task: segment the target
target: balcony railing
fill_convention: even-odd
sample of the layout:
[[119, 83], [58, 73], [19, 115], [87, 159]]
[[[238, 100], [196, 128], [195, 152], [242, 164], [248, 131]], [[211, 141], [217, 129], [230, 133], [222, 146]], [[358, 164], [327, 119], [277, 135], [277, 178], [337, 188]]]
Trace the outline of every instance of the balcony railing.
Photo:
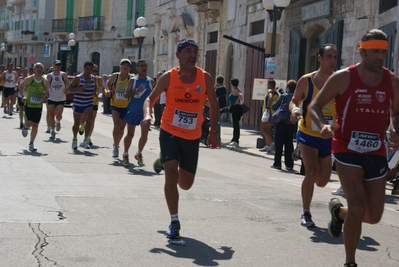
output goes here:
[[104, 31], [104, 16], [91, 16], [87, 17], [79, 17], [78, 20], [78, 31]]
[[26, 0], [25, 7], [26, 10], [33, 12], [37, 12], [38, 4], [38, 0]]
[[52, 24], [52, 32], [55, 33], [70, 33], [74, 32], [74, 23], [75, 23], [74, 19], [53, 19]]

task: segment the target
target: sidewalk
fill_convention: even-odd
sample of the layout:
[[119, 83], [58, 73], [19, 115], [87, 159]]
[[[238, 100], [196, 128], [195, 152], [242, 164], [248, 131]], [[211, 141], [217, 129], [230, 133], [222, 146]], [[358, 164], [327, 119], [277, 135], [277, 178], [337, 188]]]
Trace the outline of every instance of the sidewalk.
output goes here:
[[231, 122], [221, 122], [221, 141], [222, 147], [242, 153], [244, 153], [255, 156], [262, 157], [273, 160], [274, 158], [274, 153], [259, 152], [260, 147], [256, 149], [257, 139], [263, 137], [258, 129], [251, 127], [244, 126], [240, 128], [240, 135], [239, 146], [237, 147], [228, 146], [227, 144], [231, 141], [233, 133], [233, 128]]

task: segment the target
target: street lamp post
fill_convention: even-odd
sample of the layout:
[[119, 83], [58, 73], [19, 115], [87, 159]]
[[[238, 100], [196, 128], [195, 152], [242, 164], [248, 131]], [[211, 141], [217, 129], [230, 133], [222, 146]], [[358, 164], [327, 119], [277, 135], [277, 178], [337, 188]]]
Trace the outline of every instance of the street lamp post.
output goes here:
[[138, 55], [138, 59], [141, 59], [141, 50], [144, 39], [147, 35], [147, 28], [145, 27], [147, 23], [145, 18], [143, 17], [139, 17], [138, 19], [137, 17], [136, 23], [138, 27], [134, 30], [133, 35], [138, 39], [139, 51]]
[[283, 10], [290, 4], [290, 0], [263, 0], [263, 5], [269, 14], [269, 18], [272, 23], [273, 21], [273, 27], [271, 43], [271, 48], [270, 57], [274, 57], [275, 55], [276, 38], [277, 26], [277, 21], [279, 21], [281, 17]]
[[1, 49], [0, 47], [1, 53], [1, 64], [4, 64], [4, 53], [6, 49], [5, 48], [5, 43], [1, 43]]
[[68, 60], [68, 63], [69, 75], [73, 75], [72, 70], [73, 58], [74, 54], [73, 52], [74, 47], [76, 44], [75, 38], [75, 34], [74, 33], [70, 33], [68, 37], [69, 37], [68, 46], [70, 48], [70, 52]]

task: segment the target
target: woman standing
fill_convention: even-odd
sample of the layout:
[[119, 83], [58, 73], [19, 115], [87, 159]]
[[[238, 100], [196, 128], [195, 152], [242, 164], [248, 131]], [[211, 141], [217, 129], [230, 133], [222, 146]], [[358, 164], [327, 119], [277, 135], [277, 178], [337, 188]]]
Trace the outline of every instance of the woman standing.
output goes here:
[[233, 137], [231, 141], [228, 145], [235, 146], [239, 146], [240, 130], [239, 122], [243, 114], [242, 106], [241, 105], [242, 95], [241, 91], [238, 87], [239, 82], [238, 79], [234, 78], [232, 79], [231, 80], [231, 86], [234, 88], [229, 96], [230, 112], [232, 113], [233, 127]]
[[[294, 150], [293, 141], [293, 137], [297, 130], [297, 124], [293, 124], [290, 119], [292, 113], [289, 111], [286, 116], [285, 121], [275, 126], [275, 149], [274, 162], [270, 167], [277, 169], [281, 169], [282, 164], [281, 160], [283, 148], [284, 145], [284, 154], [286, 170], [292, 171], [294, 163], [292, 158], [292, 154]], [[286, 93], [282, 94], [278, 99], [272, 106], [272, 109], [275, 111], [279, 108], [282, 103], [288, 103], [291, 101], [294, 92], [296, 88], [296, 81], [292, 80], [289, 80], [286, 85]]]

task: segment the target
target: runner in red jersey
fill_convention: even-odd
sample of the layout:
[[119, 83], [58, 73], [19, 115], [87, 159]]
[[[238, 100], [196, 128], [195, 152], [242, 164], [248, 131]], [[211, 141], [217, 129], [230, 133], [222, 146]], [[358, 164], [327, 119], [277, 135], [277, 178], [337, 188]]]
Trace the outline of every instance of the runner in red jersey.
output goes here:
[[[393, 138], [393, 149], [399, 149], [399, 137], [396, 133], [399, 129], [399, 77], [382, 66], [388, 49], [388, 39], [386, 34], [380, 30], [374, 29], [366, 32], [361, 39], [358, 50], [361, 57], [361, 62], [333, 74], [310, 105], [310, 111], [312, 119], [320, 129], [323, 138], [329, 138], [333, 137], [332, 148], [338, 174], [349, 206], [345, 208], [337, 198], [330, 199], [329, 208], [332, 218], [328, 225], [328, 229], [331, 236], [336, 237], [340, 236], [343, 223], [345, 249], [346, 255], [345, 266], [357, 266], [355, 259], [356, 250], [361, 233], [361, 222], [375, 224], [380, 221], [384, 209], [385, 193], [385, 179], [388, 169], [385, 153], [384, 139], [388, 114], [391, 115], [390, 131]], [[335, 125], [328, 125], [322, 115], [322, 107], [334, 98], [336, 103], [337, 120]]]
[[220, 140], [216, 133], [219, 117], [219, 107], [211, 75], [196, 66], [198, 54], [198, 44], [192, 40], [182, 41], [177, 45], [176, 56], [179, 61], [179, 65], [164, 73], [159, 79], [154, 89], [144, 104], [144, 118], [141, 124], [143, 131], [150, 130], [151, 116], [150, 111], [163, 91], [166, 95], [166, 105], [161, 119], [160, 134], [161, 159], [165, 173], [165, 184], [164, 188], [165, 196], [171, 218], [171, 223], [165, 235], [169, 238], [179, 238], [180, 224], [178, 214], [179, 193], [177, 185], [184, 190], [190, 189], [193, 184], [198, 160], [199, 142], [201, 135], [201, 127], [203, 119], [203, 106], [207, 97], [210, 104], [211, 129], [208, 138], [208, 145], [211, 149], [220, 147]]

